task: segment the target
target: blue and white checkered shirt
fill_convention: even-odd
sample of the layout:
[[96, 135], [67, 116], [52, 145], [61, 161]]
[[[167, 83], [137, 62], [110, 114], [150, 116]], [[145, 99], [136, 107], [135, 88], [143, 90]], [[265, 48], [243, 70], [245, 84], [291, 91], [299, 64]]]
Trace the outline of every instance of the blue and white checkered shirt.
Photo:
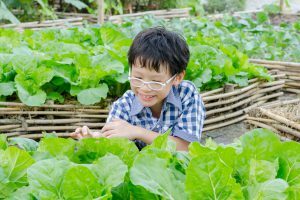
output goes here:
[[152, 113], [149, 107], [144, 107], [139, 101], [131, 89], [125, 92], [123, 96], [113, 103], [107, 122], [111, 121], [112, 118], [116, 118], [124, 120], [133, 125], [145, 128], [145, 129], [160, 133], [164, 133], [171, 127], [171, 135], [180, 138], [189, 142], [200, 141], [203, 126], [205, 117], [205, 110], [203, 102], [196, 88], [192, 82], [188, 81], [182, 81], [177, 87], [173, 86], [165, 100], [162, 108], [162, 112], [159, 119], [152, 116]]

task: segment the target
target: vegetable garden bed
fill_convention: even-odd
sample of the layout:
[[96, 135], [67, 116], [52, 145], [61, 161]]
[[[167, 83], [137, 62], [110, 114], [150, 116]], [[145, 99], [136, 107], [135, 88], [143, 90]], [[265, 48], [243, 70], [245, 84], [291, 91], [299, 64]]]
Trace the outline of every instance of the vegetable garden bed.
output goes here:
[[[100, 106], [85, 106], [72, 104], [68, 105], [58, 105], [50, 102], [42, 106], [31, 107], [22, 103], [6, 102], [0, 102], [0, 126], [0, 131], [7, 134], [8, 137], [19, 136], [33, 138], [38, 138], [42, 137], [41, 131], [56, 132], [61, 136], [66, 136], [80, 126], [86, 125], [93, 129], [98, 130], [102, 128], [108, 115], [108, 109]], [[278, 73], [278, 70], [269, 70], [272, 75], [273, 81], [269, 82], [264, 82], [257, 79], [251, 79], [248, 86], [244, 87], [239, 87], [233, 84], [228, 84], [221, 88], [201, 93], [207, 112], [207, 116], [204, 127], [204, 132], [239, 122], [245, 120], [249, 110], [265, 103], [276, 99], [284, 94], [282, 91], [284, 87], [285, 80], [283, 80], [286, 74]]]

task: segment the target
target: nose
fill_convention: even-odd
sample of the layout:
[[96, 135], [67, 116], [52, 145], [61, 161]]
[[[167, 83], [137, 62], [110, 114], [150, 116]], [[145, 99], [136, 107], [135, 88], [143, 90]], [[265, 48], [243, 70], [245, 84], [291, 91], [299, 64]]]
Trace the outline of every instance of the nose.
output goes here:
[[150, 92], [151, 90], [148, 85], [149, 84], [143, 84], [143, 85], [141, 88], [140, 86], [140, 90]]

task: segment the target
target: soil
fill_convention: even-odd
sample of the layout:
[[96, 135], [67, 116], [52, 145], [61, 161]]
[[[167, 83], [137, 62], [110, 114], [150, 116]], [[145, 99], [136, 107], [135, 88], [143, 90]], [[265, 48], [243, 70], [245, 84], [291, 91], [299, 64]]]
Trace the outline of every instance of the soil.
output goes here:
[[233, 142], [235, 138], [238, 138], [245, 133], [249, 131], [246, 124], [243, 122], [239, 122], [241, 123], [238, 123], [224, 127], [206, 132], [202, 134], [201, 143], [204, 144], [206, 139], [208, 138], [212, 138], [215, 142], [224, 144], [228, 144]]

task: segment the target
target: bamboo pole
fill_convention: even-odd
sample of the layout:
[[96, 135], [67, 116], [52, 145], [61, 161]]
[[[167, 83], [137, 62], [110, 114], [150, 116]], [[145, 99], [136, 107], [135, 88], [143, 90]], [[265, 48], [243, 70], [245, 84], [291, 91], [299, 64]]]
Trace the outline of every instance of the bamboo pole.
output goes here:
[[225, 120], [231, 118], [244, 114], [244, 111], [242, 110], [238, 111], [225, 115], [223, 115], [213, 118], [209, 119], [204, 121], [204, 125], [206, 125], [214, 123]]
[[96, 119], [87, 119], [79, 118], [76, 118], [72, 119], [49, 119], [51, 120], [38, 119], [26, 120], [26, 123], [29, 124], [36, 124], [34, 125], [43, 124], [66, 124], [71, 123], [88, 122], [97, 122], [100, 120]]
[[270, 118], [280, 122], [286, 125], [286, 126], [294, 128], [300, 130], [300, 124], [297, 123], [293, 121], [289, 120], [285, 118], [272, 113], [263, 108], [259, 108], [259, 111], [263, 114], [269, 117]]
[[206, 115], [207, 117], [213, 114], [222, 112], [230, 110], [238, 107], [245, 104], [249, 103], [254, 100], [262, 96], [264, 94], [257, 94], [253, 96], [237, 103], [232, 105], [221, 108], [216, 109], [212, 110], [206, 112]]
[[0, 131], [5, 131], [9, 129], [13, 129], [21, 127], [21, 125], [2, 125], [4, 126], [0, 126]]
[[[39, 139], [44, 137], [44, 135], [42, 134], [19, 134], [18, 138], [19, 137], [33, 139]], [[68, 133], [55, 133], [56, 136], [61, 137], [70, 137], [70, 134]]]
[[219, 105], [229, 104], [240, 100], [247, 97], [251, 96], [257, 92], [258, 90], [258, 88], [253, 88], [255, 89], [250, 90], [245, 93], [240, 95], [233, 98], [222, 101], [215, 102], [211, 103], [205, 104], [205, 108], [208, 108], [206, 109], [216, 106], [221, 106]]
[[215, 106], [220, 106], [226, 104], [230, 104], [244, 98], [251, 96], [256, 92], [258, 91], [258, 88], [253, 88], [255, 89], [250, 90], [245, 93], [234, 97], [229, 99], [224, 100], [211, 103], [204, 104], [207, 109]]
[[243, 116], [236, 118], [232, 120], [226, 121], [228, 122], [221, 123], [214, 125], [213, 125], [206, 127], [203, 128], [203, 132], [207, 131], [212, 130], [226, 126], [242, 121], [246, 118], [246, 115], [243, 115]]
[[277, 123], [277, 121], [275, 120], [263, 118], [253, 117], [247, 116], [246, 120], [256, 121], [260, 122], [271, 123]]
[[214, 95], [215, 96], [204, 97], [202, 98], [204, 102], [205, 101], [216, 100], [216, 99], [225, 98], [232, 96], [237, 95], [250, 90], [258, 86], [260, 84], [257, 82], [253, 84], [241, 89], [235, 90], [235, 91], [224, 94]]
[[268, 129], [274, 132], [275, 133], [279, 134], [278, 130], [274, 128], [273, 127], [260, 122], [255, 121], [251, 120], [245, 120], [245, 122], [256, 126], [259, 127]]
[[290, 134], [298, 138], [300, 138], [300, 132], [285, 126], [283, 126], [279, 124], [273, 124], [274, 127], [279, 130], [285, 133]]
[[264, 60], [258, 59], [257, 59], [249, 59], [249, 61], [253, 63], [264, 64], [279, 65], [281, 65], [291, 67], [300, 67], [300, 63], [292, 62], [275, 61]]
[[98, 8], [97, 21], [98, 24], [103, 24], [104, 22], [104, 0], [97, 0], [98, 4]]
[[257, 101], [268, 100], [266, 99], [276, 98], [284, 95], [284, 93], [283, 92], [279, 92], [277, 93], [276, 93], [269, 95], [258, 98]]
[[299, 103], [300, 101], [300, 99], [291, 99], [293, 100], [280, 101], [272, 102], [268, 104], [261, 106], [264, 108], [271, 108], [279, 106], [287, 105], [288, 104], [292, 104]]

